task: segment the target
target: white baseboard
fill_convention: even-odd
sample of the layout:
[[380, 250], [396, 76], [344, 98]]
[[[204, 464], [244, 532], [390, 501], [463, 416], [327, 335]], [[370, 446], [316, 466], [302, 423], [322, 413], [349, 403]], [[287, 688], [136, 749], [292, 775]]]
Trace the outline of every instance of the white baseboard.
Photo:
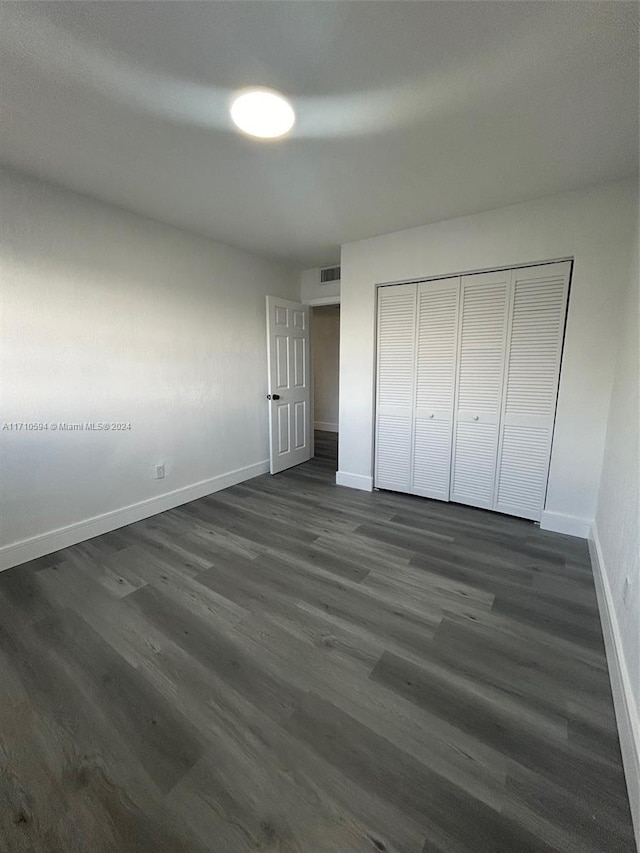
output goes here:
[[54, 552], [102, 534], [192, 501], [265, 473], [269, 473], [269, 461], [265, 460], [258, 463], [231, 471], [221, 475], [118, 509], [33, 537], [0, 548], [0, 571]]
[[360, 490], [369, 491], [369, 492], [373, 490], [373, 478], [362, 475], [339, 471], [336, 474], [336, 484], [342, 486]]
[[589, 539], [589, 547], [606, 651], [626, 780], [637, 843], [640, 851], [640, 713], [634, 698], [630, 676], [624, 653], [624, 649], [596, 525], [594, 521]]
[[591, 529], [591, 521], [586, 519], [561, 513], [543, 511], [540, 524], [541, 529], [587, 539], [589, 538]]
[[338, 433], [338, 422], [327, 422], [315, 421], [314, 424], [314, 430], [328, 431]]

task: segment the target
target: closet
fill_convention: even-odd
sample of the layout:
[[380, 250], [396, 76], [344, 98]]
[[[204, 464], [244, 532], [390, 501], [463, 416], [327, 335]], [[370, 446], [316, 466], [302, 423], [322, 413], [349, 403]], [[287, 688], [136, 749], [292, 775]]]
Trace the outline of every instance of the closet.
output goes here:
[[540, 521], [545, 499], [571, 266], [567, 261], [378, 288], [375, 466], [374, 486], [442, 500], [449, 500]]

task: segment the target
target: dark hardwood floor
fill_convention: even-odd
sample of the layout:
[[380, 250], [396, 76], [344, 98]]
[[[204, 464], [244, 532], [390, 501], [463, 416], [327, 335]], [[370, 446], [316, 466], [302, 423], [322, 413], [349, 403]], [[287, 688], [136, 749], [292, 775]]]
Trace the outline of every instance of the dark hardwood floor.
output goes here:
[[183, 853], [195, 851], [465, 853], [600, 853], [635, 850], [588, 550], [581, 540], [540, 531], [534, 524], [481, 511], [387, 492], [363, 493], [335, 486], [335, 435], [318, 434], [315, 460], [272, 478], [268, 475], [0, 574], [0, 847], [1, 851]]

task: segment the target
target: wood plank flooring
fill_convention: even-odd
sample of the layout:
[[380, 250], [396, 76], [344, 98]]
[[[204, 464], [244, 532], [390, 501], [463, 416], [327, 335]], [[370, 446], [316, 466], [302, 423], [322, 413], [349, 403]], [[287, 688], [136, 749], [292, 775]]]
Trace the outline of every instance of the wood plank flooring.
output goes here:
[[551, 853], [621, 853], [635, 850], [598, 612], [585, 542], [541, 531], [530, 523], [477, 510], [391, 493], [362, 493], [334, 486], [335, 435], [317, 434], [315, 460], [272, 478], [268, 475], [0, 574], [0, 851], [173, 853], [271, 851], [282, 853]]

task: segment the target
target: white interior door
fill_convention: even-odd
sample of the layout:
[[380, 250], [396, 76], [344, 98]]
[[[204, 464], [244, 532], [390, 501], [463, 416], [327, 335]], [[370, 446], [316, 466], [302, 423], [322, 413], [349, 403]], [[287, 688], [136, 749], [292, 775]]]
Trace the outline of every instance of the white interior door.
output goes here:
[[503, 271], [462, 276], [458, 362], [458, 376], [451, 479], [450, 500], [482, 508], [493, 509], [495, 476], [502, 397], [509, 288], [512, 270]]
[[274, 474], [311, 459], [311, 404], [309, 346], [309, 308], [303, 304], [267, 296], [267, 349], [270, 419], [270, 472]]
[[499, 511], [539, 521], [544, 506], [556, 404], [571, 262], [562, 262], [513, 270], [512, 291], [495, 493], [494, 508]]
[[375, 487], [404, 492], [411, 492], [412, 432], [415, 386], [415, 345], [417, 284], [409, 284], [380, 287], [378, 291], [376, 419], [375, 454]]
[[456, 372], [460, 277], [421, 282], [418, 286], [417, 305], [416, 364], [416, 384], [413, 447], [412, 484], [411, 493], [419, 495], [449, 501], [451, 454]]

